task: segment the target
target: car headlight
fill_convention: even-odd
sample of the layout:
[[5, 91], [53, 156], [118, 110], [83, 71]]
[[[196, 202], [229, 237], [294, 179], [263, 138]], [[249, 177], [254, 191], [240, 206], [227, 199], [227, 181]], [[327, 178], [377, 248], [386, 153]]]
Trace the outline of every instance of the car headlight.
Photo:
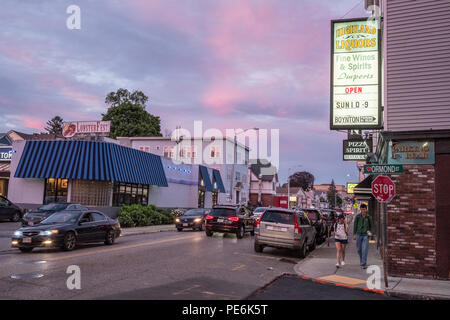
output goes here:
[[14, 234], [14, 236], [22, 236], [23, 235], [22, 231], [15, 231]]
[[197, 222], [195, 223], [200, 222], [203, 220], [200, 218], [196, 218], [195, 220], [194, 218], [194, 222]]
[[58, 230], [47, 230], [45, 231], [40, 231], [39, 235], [42, 236], [50, 236], [54, 234], [57, 234], [58, 232]]
[[176, 217], [175, 222], [179, 223], [181, 221], [179, 220], [181, 219], [177, 218]]

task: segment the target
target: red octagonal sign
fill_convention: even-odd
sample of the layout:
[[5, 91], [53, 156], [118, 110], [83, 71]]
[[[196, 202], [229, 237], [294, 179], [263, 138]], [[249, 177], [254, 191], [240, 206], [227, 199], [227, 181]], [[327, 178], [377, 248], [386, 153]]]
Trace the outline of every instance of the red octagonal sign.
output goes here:
[[393, 181], [387, 176], [377, 176], [374, 181], [373, 179], [372, 186], [372, 193], [373, 195], [379, 202], [386, 203], [390, 202], [395, 196], [395, 185]]

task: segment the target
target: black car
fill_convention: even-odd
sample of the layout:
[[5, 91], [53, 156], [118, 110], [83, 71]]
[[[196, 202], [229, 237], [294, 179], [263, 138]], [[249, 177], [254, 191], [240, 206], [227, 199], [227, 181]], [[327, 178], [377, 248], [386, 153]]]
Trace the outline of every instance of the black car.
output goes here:
[[18, 206], [14, 204], [6, 198], [2, 196], [0, 196], [0, 220], [9, 220], [13, 222], [17, 222], [21, 219], [22, 215], [22, 209], [18, 207]]
[[81, 212], [89, 210], [84, 206], [80, 204], [74, 203], [51, 203], [42, 206], [35, 210], [30, 211], [25, 214], [22, 219], [22, 226], [33, 226], [40, 223], [40, 222], [56, 212], [65, 211], [72, 211]]
[[302, 209], [301, 209], [307, 216], [311, 223], [316, 229], [316, 236], [317, 244], [319, 244], [326, 240], [328, 236], [328, 230], [326, 220], [322, 214], [318, 209], [304, 208]]
[[206, 217], [206, 222], [205, 227], [207, 236], [212, 236], [214, 232], [229, 233], [235, 233], [239, 239], [244, 237], [245, 232], [250, 232], [253, 237], [255, 229], [254, 224], [255, 220], [251, 212], [244, 207], [240, 206], [224, 205], [219, 206], [214, 206], [210, 213]]
[[82, 243], [103, 242], [108, 245], [112, 245], [117, 237], [121, 235], [121, 229], [118, 221], [108, 217], [102, 213], [97, 211], [79, 212], [81, 211], [61, 211], [53, 214], [36, 226], [28, 227], [23, 227], [16, 231], [12, 238], [12, 247], [18, 248], [23, 252], [29, 252], [36, 247], [60, 247], [64, 250], [68, 251], [73, 250], [78, 243]]
[[181, 232], [184, 228], [191, 228], [194, 230], [198, 229], [196, 230], [202, 231], [205, 223], [205, 217], [208, 212], [209, 214], [209, 209], [199, 208], [197, 209], [193, 209], [187, 210], [184, 214], [179, 217], [175, 219], [175, 222], [177, 230]]

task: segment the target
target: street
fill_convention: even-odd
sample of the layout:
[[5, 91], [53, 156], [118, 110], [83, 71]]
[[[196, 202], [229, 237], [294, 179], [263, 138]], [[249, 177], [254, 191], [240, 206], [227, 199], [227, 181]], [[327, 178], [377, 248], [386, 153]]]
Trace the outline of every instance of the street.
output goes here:
[[[0, 237], [0, 275], [1, 299], [88, 299], [242, 299], [277, 276], [283, 273], [293, 273], [293, 268], [298, 259], [293, 257], [287, 251], [267, 249], [267, 253], [255, 254], [253, 250], [253, 239], [248, 235], [238, 241], [234, 235], [223, 236], [217, 233], [211, 238], [206, 237], [204, 232], [168, 232], [145, 235], [120, 237], [114, 246], [105, 246], [101, 244], [82, 246], [71, 252], [64, 252], [57, 249], [37, 249], [27, 254], [8, 248], [9, 238]], [[81, 290], [68, 290], [66, 286], [68, 276], [66, 272], [68, 265], [78, 265], [81, 270]], [[42, 274], [43, 277], [35, 279], [12, 279], [11, 276], [18, 274]], [[2, 231], [11, 223], [0, 223]]]

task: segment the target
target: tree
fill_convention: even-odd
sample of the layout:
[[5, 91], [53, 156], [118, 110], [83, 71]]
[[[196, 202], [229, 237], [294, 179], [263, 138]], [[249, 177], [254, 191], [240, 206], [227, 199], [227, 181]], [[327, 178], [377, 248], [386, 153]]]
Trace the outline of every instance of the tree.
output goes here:
[[289, 177], [290, 187], [299, 187], [306, 191], [308, 191], [312, 189], [314, 185], [314, 180], [315, 180], [314, 176], [310, 173], [305, 171], [301, 172], [297, 172], [292, 175]]
[[342, 198], [338, 195], [335, 184], [334, 179], [332, 179], [330, 186], [328, 190], [327, 195], [328, 201], [330, 208], [341, 207], [342, 205]]
[[64, 120], [59, 116], [55, 116], [50, 120], [46, 122], [46, 126], [47, 125], [44, 129], [50, 134], [62, 134]]
[[126, 89], [119, 88], [116, 92], [110, 92], [105, 99], [105, 103], [109, 105], [109, 107], [106, 114], [102, 114], [102, 121], [111, 121], [110, 137], [115, 138], [121, 136], [127, 137], [138, 136], [161, 136], [160, 118], [149, 113], [145, 110], [148, 97], [141, 91], [135, 91], [131, 93]]

